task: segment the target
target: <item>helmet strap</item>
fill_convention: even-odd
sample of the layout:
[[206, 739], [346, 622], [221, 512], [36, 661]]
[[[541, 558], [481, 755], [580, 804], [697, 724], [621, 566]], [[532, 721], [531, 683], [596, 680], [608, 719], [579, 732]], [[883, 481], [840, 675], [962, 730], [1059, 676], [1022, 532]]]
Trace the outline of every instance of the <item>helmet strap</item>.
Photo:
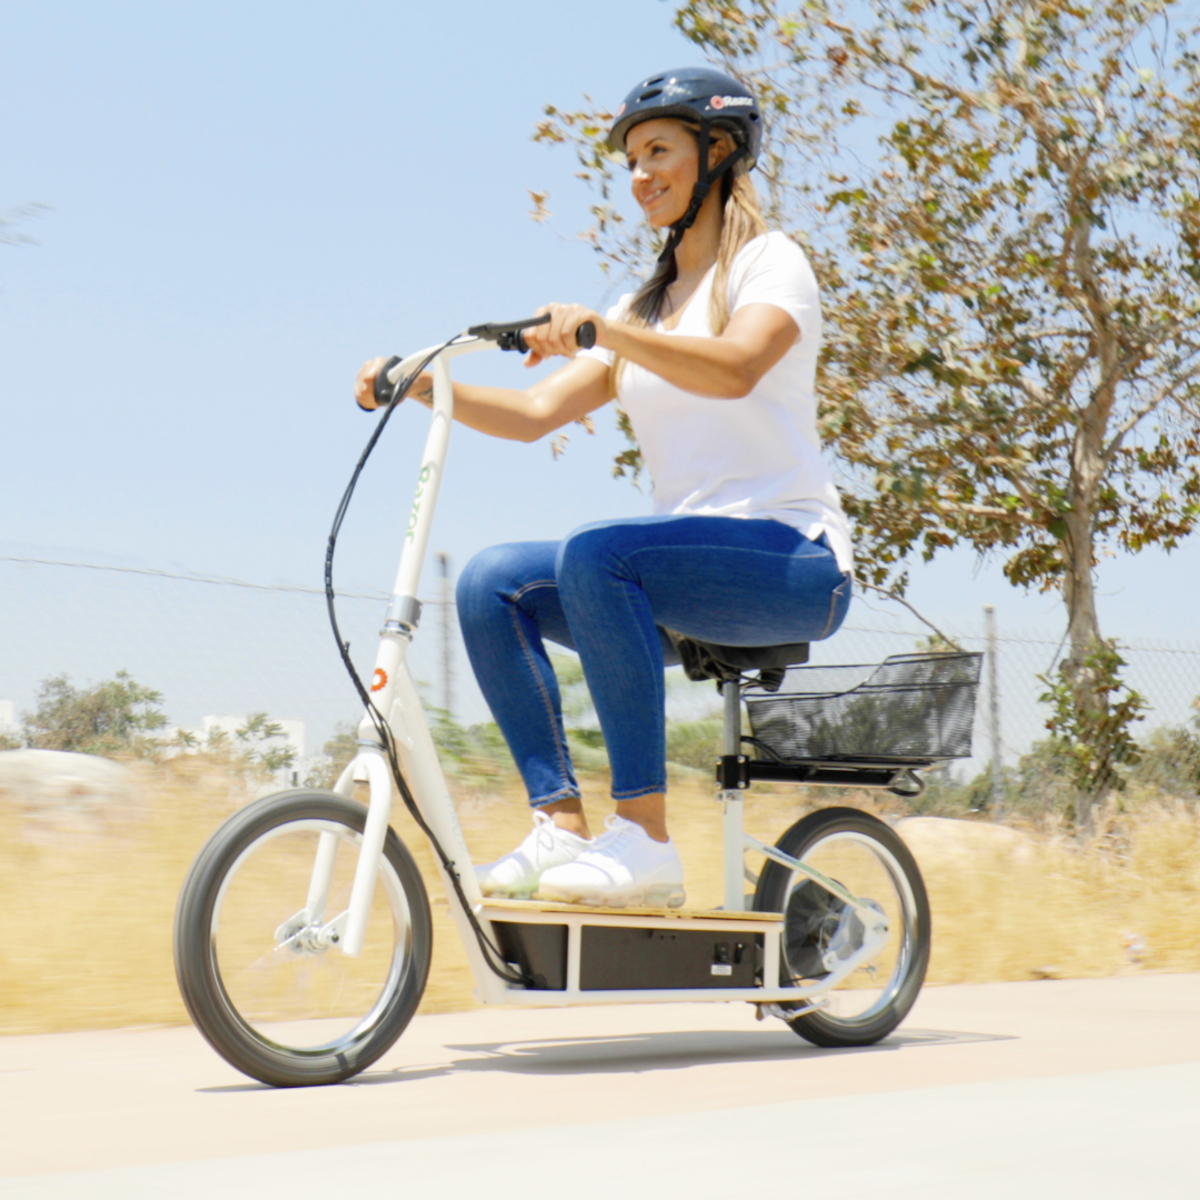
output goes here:
[[698, 216], [699, 212], [713, 185], [739, 161], [748, 155], [749, 147], [743, 142], [710, 172], [708, 167], [711, 121], [702, 119], [700, 128], [698, 177], [687, 209], [680, 220], [672, 224], [670, 234], [657, 260], [660, 264], [673, 255], [687, 230], [691, 228]]

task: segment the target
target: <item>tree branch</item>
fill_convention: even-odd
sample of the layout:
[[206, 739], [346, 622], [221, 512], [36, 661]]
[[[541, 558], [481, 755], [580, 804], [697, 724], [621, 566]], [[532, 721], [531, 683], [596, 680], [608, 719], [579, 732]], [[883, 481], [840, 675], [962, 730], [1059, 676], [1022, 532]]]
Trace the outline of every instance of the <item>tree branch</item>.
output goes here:
[[939, 500], [930, 502], [930, 509], [939, 515], [954, 514], [1003, 519], [1039, 528], [1040, 524], [1031, 515], [995, 506], [943, 501]]
[[1125, 437], [1147, 416], [1155, 410], [1175, 389], [1200, 376], [1200, 362], [1187, 371], [1174, 377], [1156, 391], [1152, 400], [1134, 411], [1120, 426], [1103, 453], [1102, 458], [1106, 465], [1110, 464], [1121, 446]]
[[956, 639], [947, 636], [906, 599], [893, 591], [865, 581], [856, 576], [855, 583], [861, 588], [869, 589], [901, 604], [906, 608], [919, 620], [934, 632], [940, 640], [959, 652], [963, 649]]

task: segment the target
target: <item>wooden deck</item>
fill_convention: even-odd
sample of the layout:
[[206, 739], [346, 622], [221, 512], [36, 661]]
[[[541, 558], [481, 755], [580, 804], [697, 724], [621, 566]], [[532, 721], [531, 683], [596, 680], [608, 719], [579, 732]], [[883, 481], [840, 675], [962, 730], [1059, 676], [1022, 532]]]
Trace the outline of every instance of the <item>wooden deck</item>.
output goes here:
[[485, 898], [479, 910], [480, 914], [503, 921], [504, 913], [533, 912], [559, 912], [572, 915], [584, 915], [588, 914], [639, 917], [765, 922], [782, 922], [783, 913], [712, 910], [702, 910], [679, 908], [596, 907], [539, 900], [520, 900]]

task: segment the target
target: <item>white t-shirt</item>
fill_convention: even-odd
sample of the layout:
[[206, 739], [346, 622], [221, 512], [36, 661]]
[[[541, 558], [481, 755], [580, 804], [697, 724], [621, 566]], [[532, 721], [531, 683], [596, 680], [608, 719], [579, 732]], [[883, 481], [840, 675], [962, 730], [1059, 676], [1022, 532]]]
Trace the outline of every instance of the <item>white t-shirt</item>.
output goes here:
[[[818, 286], [803, 251], [783, 233], [771, 232], [748, 243], [734, 259], [728, 277], [729, 314], [748, 304], [767, 303], [784, 310], [798, 324], [800, 338], [744, 399], [712, 399], [687, 392], [627, 360], [621, 372], [618, 401], [629, 417], [653, 484], [655, 512], [664, 514], [768, 518], [790, 525], [814, 541], [824, 533], [842, 571], [853, 569], [850, 529], [819, 445], [814, 380], [821, 334]], [[708, 314], [713, 272], [711, 268], [692, 296], [673, 331], [656, 324], [656, 332], [689, 337], [712, 337]], [[608, 320], [621, 321], [633, 293], [623, 296], [607, 313]], [[611, 365], [613, 352], [599, 347], [580, 353]]]

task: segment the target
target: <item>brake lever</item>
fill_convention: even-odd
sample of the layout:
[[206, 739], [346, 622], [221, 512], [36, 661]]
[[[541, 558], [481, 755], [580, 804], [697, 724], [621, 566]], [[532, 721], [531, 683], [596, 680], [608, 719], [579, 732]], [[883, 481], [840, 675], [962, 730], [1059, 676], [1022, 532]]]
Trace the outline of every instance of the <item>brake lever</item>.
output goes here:
[[[490, 323], [473, 326], [467, 329], [467, 335], [500, 342], [507, 336], [518, 334], [523, 330], [535, 326], [549, 323], [552, 315], [548, 314], [507, 323]], [[502, 344], [502, 348], [513, 348]]]

